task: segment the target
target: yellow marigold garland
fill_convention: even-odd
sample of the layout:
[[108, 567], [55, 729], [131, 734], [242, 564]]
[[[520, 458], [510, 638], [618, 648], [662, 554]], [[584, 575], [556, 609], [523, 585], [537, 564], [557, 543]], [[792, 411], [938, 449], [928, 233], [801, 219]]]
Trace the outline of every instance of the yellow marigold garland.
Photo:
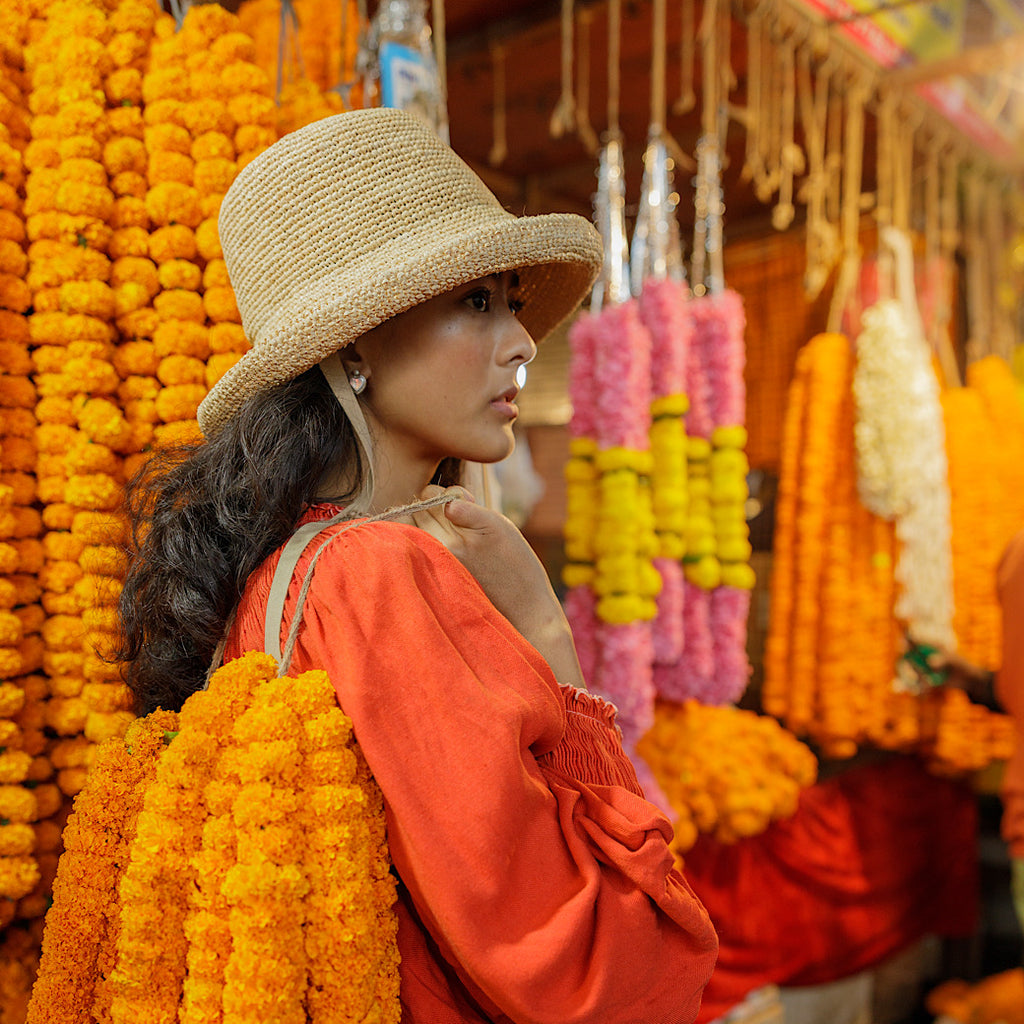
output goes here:
[[699, 833], [711, 834], [720, 841], [731, 842], [763, 832], [772, 821], [795, 814], [800, 789], [815, 783], [818, 765], [812, 752], [772, 719], [729, 706], [708, 706], [692, 699], [682, 703], [658, 701], [653, 726], [638, 744], [638, 751], [648, 764], [677, 817], [674, 848], [679, 855], [692, 847]]
[[[15, 3], [0, 13], [0, 34], [6, 42], [0, 53], [0, 107], [4, 111], [0, 131], [0, 187], [5, 191], [0, 229], [0, 582], [0, 786], [33, 790], [53, 774], [44, 754], [45, 744], [40, 709], [28, 702], [39, 693], [41, 679], [31, 675], [42, 666], [42, 643], [39, 637], [43, 616], [38, 585], [40, 516], [36, 510], [35, 449], [34, 445], [36, 390], [30, 378], [29, 329], [26, 313], [30, 292], [24, 281], [28, 268], [23, 198], [25, 187], [24, 152], [29, 141], [28, 120], [23, 91], [24, 69], [23, 43], [27, 33], [27, 8]], [[40, 803], [36, 798], [33, 813], [23, 821], [0, 816], [0, 927], [16, 917], [38, 917], [45, 906], [39, 898], [44, 884], [37, 833]], [[23, 995], [15, 981], [23, 975], [4, 949], [3, 975], [11, 974], [10, 985], [5, 977], [5, 1006], [12, 1014]], [[27, 934], [20, 929], [11, 939]]]
[[[88, 1019], [112, 1021], [243, 1019], [357, 1022], [371, 1014], [383, 1024], [399, 1020], [394, 880], [389, 871], [381, 797], [355, 744], [349, 720], [337, 706], [333, 688], [323, 671], [279, 680], [273, 658], [253, 652], [215, 672], [208, 689], [190, 696], [178, 717], [159, 712], [131, 725], [125, 739], [104, 745], [68, 828], [68, 855], [62, 860], [28, 1024]], [[78, 927], [83, 912], [91, 925]]]

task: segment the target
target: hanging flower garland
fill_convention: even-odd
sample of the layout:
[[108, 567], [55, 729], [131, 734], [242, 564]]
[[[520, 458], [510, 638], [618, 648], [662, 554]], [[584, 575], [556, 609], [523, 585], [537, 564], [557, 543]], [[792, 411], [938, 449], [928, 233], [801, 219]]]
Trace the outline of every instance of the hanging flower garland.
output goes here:
[[744, 316], [742, 301], [737, 292], [726, 290], [701, 300], [713, 314], [700, 321], [699, 341], [702, 350], [701, 359], [709, 385], [712, 451], [709, 459], [711, 515], [715, 532], [715, 551], [720, 569], [720, 585], [711, 592], [710, 619], [715, 664], [712, 687], [701, 696], [705, 702], [719, 704], [737, 702], [747, 685], [751, 669], [746, 652], [747, 624], [754, 573], [750, 566], [751, 549], [746, 521], [747, 480], [749, 465], [745, 452], [747, 434], [744, 426], [746, 415]]
[[863, 314], [863, 329], [856, 342], [857, 360], [853, 386], [857, 412], [855, 429], [860, 500], [876, 514], [895, 519], [900, 548], [896, 572], [900, 587], [896, 611], [914, 641], [951, 650], [956, 642], [952, 630], [952, 578], [949, 560], [949, 494], [938, 384], [924, 338], [917, 336], [903, 307], [893, 300], [878, 303]]
[[651, 561], [658, 550], [652, 509], [641, 480], [653, 470], [648, 441], [650, 423], [650, 335], [641, 323], [635, 299], [603, 308], [594, 322], [595, 386], [598, 406], [605, 414], [598, 418], [595, 464], [598, 473], [599, 506], [594, 538], [596, 610], [604, 625], [600, 633], [602, 654], [597, 673], [596, 690], [617, 705], [627, 748], [648, 729], [652, 712], [653, 690], [650, 623], [658, 613], [655, 599], [662, 583]]
[[812, 752], [772, 719], [732, 707], [705, 706], [693, 699], [681, 703], [657, 702], [653, 727], [637, 746], [676, 813], [674, 850], [680, 855], [693, 846], [699, 833], [712, 835], [719, 841], [728, 843], [763, 832], [773, 821], [791, 816], [796, 811], [800, 790], [815, 783], [818, 765]]
[[[363, 105], [362, 84], [356, 82], [355, 61], [361, 27], [357, 0], [347, 0], [342, 4], [325, 5], [314, 0], [295, 0], [291, 39], [295, 42], [292, 51], [284, 50], [288, 65], [281, 70], [282, 85], [276, 129], [283, 135], [324, 116]], [[252, 37], [255, 49], [253, 58], [272, 80], [277, 80], [282, 16], [280, 0], [247, 0], [238, 8], [240, 29]]]
[[[122, 1020], [224, 1017], [265, 1020], [294, 1013], [312, 1021], [361, 1021], [372, 1010], [383, 1023], [399, 1020], [395, 893], [386, 855], [382, 799], [355, 745], [350, 722], [338, 708], [333, 688], [322, 671], [277, 680], [274, 659], [254, 652], [228, 664], [174, 716], [160, 712], [132, 726], [126, 742], [112, 741], [106, 748], [76, 806], [69, 852], [56, 885], [54, 914], [45, 934], [40, 973], [27, 1024], [60, 1024], [86, 1018]], [[97, 834], [114, 838], [78, 867], [74, 855], [92, 850]], [[83, 905], [98, 925], [86, 931], [74, 926]], [[159, 964], [151, 956], [153, 928], [163, 936]], [[340, 858], [351, 868], [342, 874], [335, 867]]]
[[682, 560], [686, 552], [685, 536], [688, 495], [686, 468], [686, 437], [684, 419], [689, 403], [685, 392], [687, 359], [693, 331], [687, 300], [688, 290], [684, 282], [666, 278], [650, 278], [644, 282], [640, 297], [640, 316], [652, 339], [651, 369], [652, 375], [651, 427], [649, 440], [653, 463], [652, 484], [653, 507], [659, 547], [654, 565], [662, 580], [662, 588], [658, 598], [658, 614], [653, 624], [652, 644], [656, 690], [663, 696], [673, 697], [674, 668], [681, 658], [685, 641], [683, 611], [684, 588]]
[[565, 466], [566, 489], [566, 516], [563, 531], [566, 561], [561, 578], [568, 588], [565, 599], [565, 611], [572, 630], [583, 676], [588, 686], [594, 686], [598, 660], [598, 624], [595, 593], [593, 589], [594, 569], [593, 537], [595, 532], [599, 497], [595, 464], [598, 409], [594, 385], [595, 345], [593, 317], [579, 316], [569, 330], [570, 358], [568, 387], [573, 412], [569, 425], [569, 458]]

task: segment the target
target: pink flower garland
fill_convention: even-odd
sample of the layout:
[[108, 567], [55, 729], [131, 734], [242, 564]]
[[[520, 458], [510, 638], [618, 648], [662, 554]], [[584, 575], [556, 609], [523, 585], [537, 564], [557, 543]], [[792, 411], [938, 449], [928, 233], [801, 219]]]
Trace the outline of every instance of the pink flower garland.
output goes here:
[[688, 362], [694, 328], [688, 300], [688, 289], [685, 283], [666, 279], [648, 279], [644, 284], [639, 301], [640, 316], [651, 335], [651, 388], [654, 397], [684, 393], [686, 391]]
[[726, 586], [720, 586], [710, 593], [710, 630], [713, 641], [714, 674], [707, 682], [711, 684], [700, 698], [704, 704], [718, 705], [731, 704], [739, 700], [747, 686], [751, 670], [746, 651], [747, 625], [751, 594], [749, 590]]
[[[593, 318], [594, 337], [595, 400], [598, 411], [596, 435], [600, 449], [616, 447], [638, 450], [647, 449], [650, 419], [651, 338], [640, 319], [637, 301], [629, 300], [623, 304], [607, 306]], [[598, 624], [598, 642], [601, 653], [596, 672], [594, 690], [618, 707], [618, 721], [628, 750], [653, 723], [654, 693], [650, 622], [635, 622], [622, 625]]]
[[594, 387], [596, 407], [598, 411], [595, 434], [600, 448], [622, 447], [634, 450], [647, 450], [650, 425], [651, 371], [651, 337], [640, 320], [638, 304], [635, 300], [629, 300], [619, 305], [608, 306], [591, 318], [594, 335]]
[[565, 612], [573, 635], [578, 658], [585, 683], [588, 689], [594, 686], [597, 674], [599, 621], [596, 614], [596, 595], [589, 585], [569, 588], [565, 596], [564, 603]]
[[598, 413], [595, 397], [595, 322], [597, 318], [582, 313], [573, 323], [569, 331], [570, 358], [568, 374], [568, 391], [572, 409], [572, 415], [569, 425], [569, 433], [571, 438], [596, 438]]
[[[696, 300], [693, 304], [699, 342], [699, 361], [702, 366], [708, 400], [707, 408], [711, 427], [745, 425], [746, 392], [744, 375], [745, 365], [745, 347], [744, 342], [745, 316], [741, 297], [734, 291], [729, 290]], [[700, 435], [710, 437], [710, 432]]]
[[[595, 390], [595, 350], [594, 317], [583, 314], [576, 318], [569, 331], [570, 356], [568, 386], [572, 410], [569, 431], [571, 438], [595, 438], [597, 431], [597, 408]], [[572, 632], [585, 683], [590, 688], [595, 683], [598, 655], [598, 620], [596, 614], [596, 596], [590, 586], [576, 586], [567, 591], [564, 603], [566, 615]]]
[[[741, 297], [735, 291], [728, 290], [700, 300], [699, 331], [700, 361], [704, 368], [710, 396], [709, 413], [712, 427], [744, 425], [746, 408], [744, 328], [745, 316]], [[710, 602], [709, 626], [713, 642], [714, 671], [700, 697], [704, 703], [718, 705], [733, 703], [740, 698], [747, 685], [751, 671], [746, 651], [747, 625], [751, 592], [721, 585], [708, 595]]]

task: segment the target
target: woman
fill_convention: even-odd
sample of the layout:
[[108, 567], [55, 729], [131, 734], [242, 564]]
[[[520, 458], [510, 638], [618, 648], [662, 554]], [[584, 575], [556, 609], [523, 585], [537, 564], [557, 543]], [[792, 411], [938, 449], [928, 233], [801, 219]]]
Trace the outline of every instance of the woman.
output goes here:
[[[671, 862], [669, 823], [644, 799], [620, 744], [611, 706], [585, 693], [568, 626], [540, 564], [514, 526], [458, 489], [459, 460], [495, 462], [512, 451], [517, 371], [535, 355], [535, 343], [574, 310], [592, 282], [602, 255], [591, 225], [569, 215], [517, 219], [504, 211], [473, 173], [420, 122], [396, 110], [368, 110], [325, 119], [285, 138], [244, 170], [224, 201], [219, 221], [223, 248], [252, 350], [212, 390], [199, 412], [207, 442], [135, 494], [142, 546], [124, 590], [121, 606], [130, 679], [140, 710], [177, 706], [201, 683], [219, 638], [227, 630], [226, 659], [257, 648], [276, 654], [294, 624], [290, 672], [326, 668], [385, 799], [389, 844], [398, 878], [403, 1021], [681, 1022], [694, 1019], [717, 944], [705, 912]], [[446, 504], [406, 512], [404, 522], [373, 520], [374, 515], [433, 495]], [[298, 623], [293, 622], [305, 578], [309, 580]]]

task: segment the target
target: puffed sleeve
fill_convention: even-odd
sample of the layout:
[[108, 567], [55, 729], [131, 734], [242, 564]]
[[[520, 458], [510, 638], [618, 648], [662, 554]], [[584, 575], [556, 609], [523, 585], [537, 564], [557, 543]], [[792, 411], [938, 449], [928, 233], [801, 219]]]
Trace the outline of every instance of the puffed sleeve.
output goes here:
[[689, 1022], [695, 1017], [716, 956], [717, 941], [705, 911], [672, 864], [670, 823], [642, 795], [614, 733], [591, 709], [571, 708], [543, 659], [494, 608], [468, 572], [436, 541], [413, 527], [380, 523], [349, 530], [329, 546], [316, 569], [297, 648], [295, 668], [326, 667], [385, 799], [389, 841], [394, 863], [421, 920], [468, 991], [493, 1020], [530, 1024]]

